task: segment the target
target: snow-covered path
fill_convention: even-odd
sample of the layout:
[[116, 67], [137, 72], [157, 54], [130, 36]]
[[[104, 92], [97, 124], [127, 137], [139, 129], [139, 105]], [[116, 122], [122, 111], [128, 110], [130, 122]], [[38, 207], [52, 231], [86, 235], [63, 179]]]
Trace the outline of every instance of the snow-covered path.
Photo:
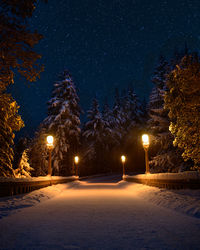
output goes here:
[[[114, 183], [91, 183], [84, 181], [77, 181], [73, 183], [61, 184], [39, 190], [26, 195], [26, 197], [16, 199], [15, 204], [22, 207], [17, 210], [13, 209], [14, 203], [8, 210], [0, 220], [0, 249], [163, 249], [200, 249], [200, 219], [160, 206], [153, 204], [147, 197], [157, 193], [159, 189], [138, 184], [122, 182]], [[9, 206], [14, 201], [2, 199], [0, 202], [0, 207], [7, 204]]]

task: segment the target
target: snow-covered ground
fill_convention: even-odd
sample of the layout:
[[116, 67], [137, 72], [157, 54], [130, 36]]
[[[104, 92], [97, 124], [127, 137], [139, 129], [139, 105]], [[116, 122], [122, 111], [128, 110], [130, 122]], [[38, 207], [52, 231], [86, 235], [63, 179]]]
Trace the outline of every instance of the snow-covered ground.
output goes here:
[[131, 177], [135, 179], [149, 179], [166, 180], [200, 180], [200, 173], [197, 171], [184, 171], [186, 172], [174, 173], [166, 173], [148, 174], [140, 174], [131, 176], [127, 175], [124, 175], [125, 179], [126, 177], [131, 178]]
[[143, 185], [135, 183], [129, 183], [124, 181], [116, 182], [109, 182], [108, 178], [99, 177], [93, 180], [78, 181], [65, 184], [60, 184], [41, 189], [25, 195], [6, 198], [0, 198], [0, 249], [182, 249], [200, 249], [200, 190], [185, 190], [171, 191]]
[[59, 176], [40, 176], [38, 177], [34, 177], [20, 178], [4, 177], [0, 177], [0, 182], [32, 182], [43, 181], [56, 180], [71, 179], [69, 180], [74, 179], [78, 179], [78, 177], [76, 176], [63, 177]]

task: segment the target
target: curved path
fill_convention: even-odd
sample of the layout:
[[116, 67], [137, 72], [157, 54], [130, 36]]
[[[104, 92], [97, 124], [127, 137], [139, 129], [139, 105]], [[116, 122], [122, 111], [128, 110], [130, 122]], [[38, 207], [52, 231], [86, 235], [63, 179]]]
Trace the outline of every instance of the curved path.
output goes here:
[[[124, 182], [118, 182], [120, 178], [115, 176], [109, 180], [110, 177], [98, 178], [89, 181], [84, 180], [66, 184], [61, 184], [43, 189], [40, 193], [40, 196], [48, 196], [48, 199], [40, 199], [41, 202], [35, 203], [30, 207], [26, 208], [22, 208], [0, 219], [0, 249], [103, 249], [163, 249], [200, 249], [200, 219], [191, 217], [168, 209], [157, 206], [140, 197], [138, 190], [144, 185]], [[35, 191], [35, 200], [39, 191]]]

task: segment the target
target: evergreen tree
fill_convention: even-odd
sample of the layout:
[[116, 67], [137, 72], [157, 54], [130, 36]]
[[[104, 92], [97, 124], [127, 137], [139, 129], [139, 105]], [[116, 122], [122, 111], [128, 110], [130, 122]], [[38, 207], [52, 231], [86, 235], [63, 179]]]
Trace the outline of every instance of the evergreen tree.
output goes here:
[[144, 97], [141, 103], [141, 111], [143, 119], [145, 122], [146, 123], [148, 119], [148, 114], [147, 101], [145, 97]]
[[32, 176], [43, 176], [47, 175], [48, 169], [48, 152], [46, 144], [46, 138], [48, 134], [47, 133], [46, 128], [44, 128], [44, 124], [41, 124], [39, 129], [35, 134], [35, 136], [30, 145], [29, 150], [29, 155], [30, 165], [33, 167]]
[[145, 119], [144, 114], [144, 110], [139, 100], [132, 87], [130, 87], [125, 91], [123, 93], [120, 97], [118, 89], [116, 89], [114, 102], [113, 111], [113, 117], [112, 119], [115, 130], [115, 133], [118, 138], [122, 143], [122, 140], [130, 131], [131, 130], [140, 125], [143, 124]]
[[169, 130], [169, 125], [170, 123], [167, 109], [164, 108], [164, 94], [166, 90], [166, 78], [170, 68], [166, 60], [161, 56], [159, 60], [159, 63], [155, 70], [152, 80], [154, 87], [150, 96], [149, 107], [149, 116], [148, 125], [150, 129], [152, 136], [152, 146], [154, 149], [152, 160], [150, 161], [151, 171], [154, 172], [164, 172], [171, 171], [169, 172], [177, 171], [177, 162], [180, 163], [177, 151], [173, 147], [173, 137]]
[[150, 128], [151, 132], [154, 137], [154, 139], [155, 143], [159, 142], [164, 148], [164, 144], [166, 143], [170, 143], [170, 140], [167, 139], [170, 133], [169, 132], [169, 120], [167, 110], [164, 109], [164, 93], [163, 89], [159, 89], [156, 85], [152, 91], [150, 96], [149, 105], [149, 115], [150, 119], [148, 120], [148, 124]]
[[137, 96], [134, 92], [132, 88], [129, 88], [129, 91], [124, 92], [120, 97], [118, 89], [115, 90], [115, 97], [112, 111], [109, 107], [107, 100], [103, 106], [102, 115], [99, 109], [99, 105], [96, 98], [93, 100], [91, 109], [88, 112], [88, 117], [89, 121], [85, 125], [83, 131], [84, 142], [85, 152], [84, 152], [86, 161], [85, 165], [89, 166], [88, 162], [93, 162], [93, 166], [96, 165], [96, 173], [114, 171], [119, 171], [119, 161], [118, 157], [129, 146], [136, 145], [139, 130], [144, 120], [144, 112]]
[[118, 88], [115, 89], [114, 103], [112, 111], [113, 114], [112, 115], [111, 125], [114, 129], [115, 136], [117, 139], [119, 144], [120, 144], [122, 139], [126, 132], [125, 130], [124, 132], [124, 128], [123, 126], [126, 121], [126, 118], [123, 110], [122, 103], [122, 99], [120, 97]]
[[13, 140], [15, 136], [13, 131], [17, 131], [21, 129], [20, 128], [24, 126], [23, 122], [20, 115], [19, 116], [18, 111], [19, 107], [10, 95], [3, 92], [0, 92], [0, 118], [1, 116], [0, 123], [0, 176], [13, 176], [13, 170], [12, 165], [14, 153], [13, 150], [14, 141]]
[[31, 17], [36, 5], [37, 1], [35, 0], [21, 0], [17, 1], [13, 0], [8, 1], [2, 0], [0, 3], [0, 32], [1, 36], [0, 45], [1, 50], [0, 55], [0, 85], [8, 86], [10, 84], [14, 82], [14, 73], [18, 72], [22, 76], [29, 81], [35, 81], [39, 75], [43, 67], [39, 65], [37, 61], [41, 56], [35, 52], [33, 50], [34, 45], [38, 43], [42, 36], [35, 31], [31, 32], [28, 24], [27, 19]]
[[187, 55], [181, 60], [181, 64], [176, 66], [176, 67], [169, 75], [167, 82], [168, 91], [166, 92], [165, 99], [165, 106], [169, 111], [169, 116], [171, 120], [170, 126], [170, 130], [175, 137], [174, 142], [173, 140], [174, 145], [179, 147], [183, 152], [182, 156], [186, 161], [191, 159], [194, 163], [195, 168], [200, 169], [200, 134], [199, 136], [200, 121], [199, 117], [200, 111], [200, 65], [199, 58], [197, 54]]
[[112, 111], [111, 111], [106, 97], [103, 107], [102, 112], [102, 116], [103, 120], [107, 123], [111, 123], [110, 122], [112, 118]]
[[102, 118], [104, 125], [104, 134], [107, 141], [107, 144], [105, 141], [105, 149], [107, 149], [107, 151], [110, 151], [114, 145], [116, 145], [115, 146], [119, 144], [119, 135], [116, 130], [115, 124], [115, 120], [113, 116], [113, 112], [110, 108], [107, 102], [106, 100], [103, 106], [102, 114]]
[[104, 120], [103, 122], [102, 116], [99, 109], [99, 105], [97, 100], [95, 97], [92, 101], [92, 105], [90, 110], [88, 110], [88, 116], [87, 114], [88, 121], [85, 125], [83, 135], [89, 144], [89, 159], [91, 159], [95, 154], [94, 150], [96, 142], [100, 144], [102, 141], [102, 133], [104, 126]]
[[132, 87], [129, 87], [127, 91], [127, 94], [124, 101], [124, 107], [123, 111], [126, 115], [126, 125], [125, 129], [128, 131], [132, 128], [142, 124], [144, 123], [144, 118], [145, 120], [144, 113], [144, 109], [141, 104], [138, 97], [134, 91]]
[[120, 146], [121, 136], [115, 126], [115, 120], [113, 116], [113, 112], [112, 111], [107, 103], [105, 103], [103, 107], [102, 115], [103, 123], [104, 121], [104, 126], [102, 132], [103, 136], [102, 137], [102, 142], [104, 154], [104, 162], [103, 166], [104, 166], [106, 172], [109, 172], [116, 171], [118, 167], [115, 163], [115, 157], [116, 159], [115, 152], [118, 148]]
[[53, 170], [54, 174], [65, 175], [71, 174], [71, 169], [73, 162], [73, 155], [77, 152], [79, 144], [80, 128], [80, 108], [78, 104], [79, 100], [78, 96], [76, 92], [75, 86], [71, 76], [68, 70], [66, 70], [59, 75], [59, 80], [55, 82], [52, 97], [48, 103], [48, 116], [44, 122], [48, 132], [53, 134], [55, 138], [55, 147], [53, 151], [53, 164], [54, 168]]
[[19, 107], [11, 96], [6, 93], [6, 90], [9, 85], [14, 83], [14, 75], [17, 73], [24, 77], [28, 81], [35, 81], [39, 75], [43, 68], [43, 67], [39, 65], [37, 61], [41, 56], [33, 51], [34, 45], [43, 37], [36, 32], [31, 32], [28, 26], [27, 20], [32, 14], [37, 2], [36, 0], [18, 1], [12, 0], [8, 1], [2, 0], [0, 3], [0, 32], [1, 36], [0, 43], [0, 109], [1, 116], [0, 127], [0, 176], [12, 176], [13, 174], [12, 164], [13, 158], [13, 145], [14, 131], [18, 131], [23, 126], [23, 122], [18, 114], [17, 114]]
[[20, 138], [14, 146], [14, 158], [13, 165], [15, 169], [18, 166], [21, 159], [23, 153], [26, 148], [29, 148], [30, 140], [28, 137], [24, 137]]
[[31, 177], [31, 171], [35, 170], [30, 166], [30, 165], [28, 161], [29, 160], [28, 155], [28, 151], [26, 148], [23, 152], [18, 168], [14, 170], [15, 174], [15, 177], [20, 178], [24, 178]]
[[88, 112], [88, 120], [85, 125], [83, 130], [84, 144], [86, 149], [84, 155], [85, 153], [85, 162], [89, 164], [93, 163], [93, 166], [95, 166], [95, 169], [93, 169], [93, 174], [96, 170], [96, 173], [103, 172], [105, 171], [105, 153], [106, 147], [105, 143], [106, 139], [105, 128], [105, 123], [100, 112], [98, 102], [96, 98], [94, 98], [92, 102], [91, 108]]
[[138, 166], [136, 165], [140, 165], [144, 163], [142, 162], [141, 164], [141, 151], [143, 155], [143, 152], [140, 145], [141, 143], [140, 139], [141, 137], [140, 135], [142, 130], [144, 129], [146, 120], [145, 113], [145, 107], [143, 107], [138, 97], [131, 86], [129, 86], [122, 97], [122, 103], [121, 101], [122, 110], [124, 117], [124, 122], [122, 126], [124, 133], [122, 138], [120, 147], [118, 149], [118, 155], [122, 154], [127, 154], [129, 159], [129, 160], [126, 165], [126, 170], [132, 172], [138, 170]]

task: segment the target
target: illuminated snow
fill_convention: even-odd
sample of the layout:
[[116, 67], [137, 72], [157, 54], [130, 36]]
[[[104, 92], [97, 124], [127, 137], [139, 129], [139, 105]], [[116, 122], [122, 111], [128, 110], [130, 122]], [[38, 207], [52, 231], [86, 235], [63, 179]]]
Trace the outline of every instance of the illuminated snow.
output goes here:
[[200, 213], [200, 197], [199, 190], [193, 190], [171, 191], [123, 181], [110, 183], [105, 179], [100, 178], [95, 181], [78, 181], [70, 183], [57, 185], [38, 190], [29, 194], [7, 198], [0, 198], [0, 213], [2, 217], [0, 221], [0, 225], [1, 231], [0, 236], [1, 248], [12, 249], [196, 249], [199, 247]]

